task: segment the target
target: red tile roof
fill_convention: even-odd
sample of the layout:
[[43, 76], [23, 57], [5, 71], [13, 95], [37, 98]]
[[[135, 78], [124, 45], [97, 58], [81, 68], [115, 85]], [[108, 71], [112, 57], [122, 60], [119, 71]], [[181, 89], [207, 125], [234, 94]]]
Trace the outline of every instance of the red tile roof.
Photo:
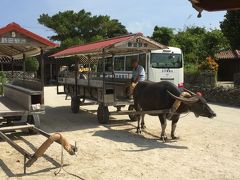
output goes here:
[[65, 56], [78, 54], [82, 53], [89, 52], [97, 50], [101, 50], [102, 49], [120, 42], [126, 41], [132, 38], [132, 37], [137, 35], [141, 36], [144, 34], [140, 33], [136, 33], [138, 34], [132, 34], [124, 36], [113, 38], [96, 42], [91, 43], [87, 44], [74, 46], [66, 49], [50, 56], [51, 57], [60, 57]]
[[23, 28], [18, 24], [14, 22], [13, 22], [2, 28], [0, 28], [0, 35], [4, 34], [11, 31], [16, 31], [26, 36], [39, 42], [40, 43], [41, 43], [47, 46], [53, 47], [57, 47], [58, 45], [42, 37], [27, 30]]
[[233, 50], [235, 51], [231, 50], [226, 50], [228, 51], [222, 51], [220, 52], [215, 55], [217, 59], [240, 59], [240, 50]]

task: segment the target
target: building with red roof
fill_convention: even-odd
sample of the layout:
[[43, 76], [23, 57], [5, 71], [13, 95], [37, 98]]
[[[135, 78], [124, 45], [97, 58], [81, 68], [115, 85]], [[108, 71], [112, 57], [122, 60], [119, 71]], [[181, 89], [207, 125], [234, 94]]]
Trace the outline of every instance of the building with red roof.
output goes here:
[[222, 51], [216, 54], [215, 56], [219, 65], [218, 76], [218, 80], [221, 81], [233, 81], [234, 77], [234, 74], [239, 73], [240, 73], [240, 50], [225, 50], [227, 51]]

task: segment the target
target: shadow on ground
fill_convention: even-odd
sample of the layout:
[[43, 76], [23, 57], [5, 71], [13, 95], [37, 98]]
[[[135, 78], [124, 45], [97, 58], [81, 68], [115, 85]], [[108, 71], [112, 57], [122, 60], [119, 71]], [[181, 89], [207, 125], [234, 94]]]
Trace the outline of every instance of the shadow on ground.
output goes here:
[[[132, 130], [134, 129], [134, 133], [135, 132], [135, 128], [133, 128], [129, 128], [131, 129], [119, 130], [115, 130], [109, 129], [105, 130], [101, 130], [94, 133], [93, 136], [96, 136], [113, 141], [121, 143], [128, 143], [133, 144], [138, 147], [134, 150], [123, 150], [125, 151], [136, 152], [141, 151], [145, 151], [158, 148], [164, 148], [183, 149], [188, 149], [186, 146], [174, 145], [172, 140], [167, 140], [166, 143], [163, 143], [159, 138], [155, 138], [153, 139], [147, 138], [140, 134], [132, 133]], [[145, 131], [144, 133], [151, 134], [149, 133]]]
[[[60, 163], [59, 163], [52, 158], [50, 157], [46, 154], [44, 154], [43, 157], [46, 161], [50, 162], [54, 167], [47, 168], [32, 172], [28, 173], [28, 171], [26, 174], [22, 173], [16, 174], [10, 169], [12, 167], [8, 167], [8, 166], [4, 161], [0, 159], [0, 166], [1, 168], [5, 173], [8, 177], [22, 177], [28, 175], [33, 175], [41, 173], [50, 172], [48, 171], [53, 170], [59, 168], [61, 166]], [[35, 152], [37, 149], [32, 143], [28, 141], [23, 137], [21, 136], [26, 136], [26, 133], [20, 132], [16, 133], [13, 133], [8, 135], [9, 138], [13, 141], [19, 140], [23, 142], [28, 146], [29, 146], [32, 151], [33, 152], [28, 152], [30, 153]], [[31, 172], [31, 167], [28, 167], [27, 170], [29, 169]], [[39, 162], [37, 161], [33, 164], [37, 164]], [[22, 162], [22, 167], [24, 166]], [[65, 166], [67, 166], [66, 164]]]
[[[41, 129], [42, 129], [50, 133], [55, 132], [62, 132], [75, 131], [87, 129], [91, 129], [96, 128], [103, 125], [98, 123], [97, 117], [96, 114], [96, 110], [87, 110], [85, 107], [81, 108], [79, 112], [75, 114], [71, 112], [71, 110], [69, 106], [54, 107], [46, 106], [46, 113], [40, 117], [41, 119]], [[115, 118], [111, 117], [109, 124], [110, 126], [114, 124]], [[124, 120], [121, 120], [122, 124], [122, 125], [126, 125]]]

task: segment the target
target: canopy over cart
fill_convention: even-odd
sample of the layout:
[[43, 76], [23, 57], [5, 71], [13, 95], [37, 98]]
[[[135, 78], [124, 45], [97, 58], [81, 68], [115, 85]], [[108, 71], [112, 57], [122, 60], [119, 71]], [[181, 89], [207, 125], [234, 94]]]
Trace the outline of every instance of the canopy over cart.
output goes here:
[[[119, 55], [125, 54], [144, 53], [146, 54], [151, 51], [151, 50], [162, 49], [166, 49], [167, 47], [156, 42], [148, 38], [143, 36], [141, 33], [137, 33], [105, 40], [88, 44], [71, 47], [55, 54], [51, 56], [59, 59], [60, 58], [68, 58], [70, 57], [75, 58], [75, 71], [74, 76], [63, 75], [58, 77], [58, 86], [63, 84], [64, 88], [64, 92], [60, 92], [71, 96], [71, 108], [73, 113], [78, 113], [80, 105], [84, 105], [85, 99], [89, 99], [100, 105], [99, 106], [98, 111], [98, 121], [101, 123], [107, 123], [109, 119], [110, 114], [108, 110], [108, 106], [115, 106], [119, 108], [120, 106], [130, 105], [128, 109], [132, 110], [132, 106], [133, 102], [128, 100], [125, 93], [126, 89], [126, 84], [129, 80], [129, 78], [123, 78], [129, 76], [119, 77], [115, 76], [114, 70], [114, 58]], [[86, 64], [97, 63], [95, 62], [102, 63], [101, 67], [98, 67], [98, 72], [93, 72], [89, 71], [86, 78], [81, 78], [79, 70], [79, 64]], [[144, 61], [146, 62], [146, 66], [149, 66], [149, 57], [146, 55]], [[112, 61], [111, 65], [105, 63], [107, 58]], [[112, 71], [106, 71], [106, 66], [113, 66], [108, 69], [112, 69]], [[89, 64], [89, 70], [91, 67]], [[59, 88], [57, 88], [59, 93]], [[148, 80], [148, 73], [147, 78]]]

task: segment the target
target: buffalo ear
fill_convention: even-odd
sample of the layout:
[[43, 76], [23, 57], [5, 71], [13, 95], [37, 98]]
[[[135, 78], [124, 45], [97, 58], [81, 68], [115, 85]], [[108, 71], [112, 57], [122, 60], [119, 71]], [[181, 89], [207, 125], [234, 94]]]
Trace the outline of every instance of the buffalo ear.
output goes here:
[[193, 104], [199, 101], [199, 97], [198, 96], [194, 96], [187, 98], [183, 97], [179, 97], [172, 94], [171, 92], [167, 91], [169, 95], [175, 99], [180, 101], [184, 103], [185, 104]]

